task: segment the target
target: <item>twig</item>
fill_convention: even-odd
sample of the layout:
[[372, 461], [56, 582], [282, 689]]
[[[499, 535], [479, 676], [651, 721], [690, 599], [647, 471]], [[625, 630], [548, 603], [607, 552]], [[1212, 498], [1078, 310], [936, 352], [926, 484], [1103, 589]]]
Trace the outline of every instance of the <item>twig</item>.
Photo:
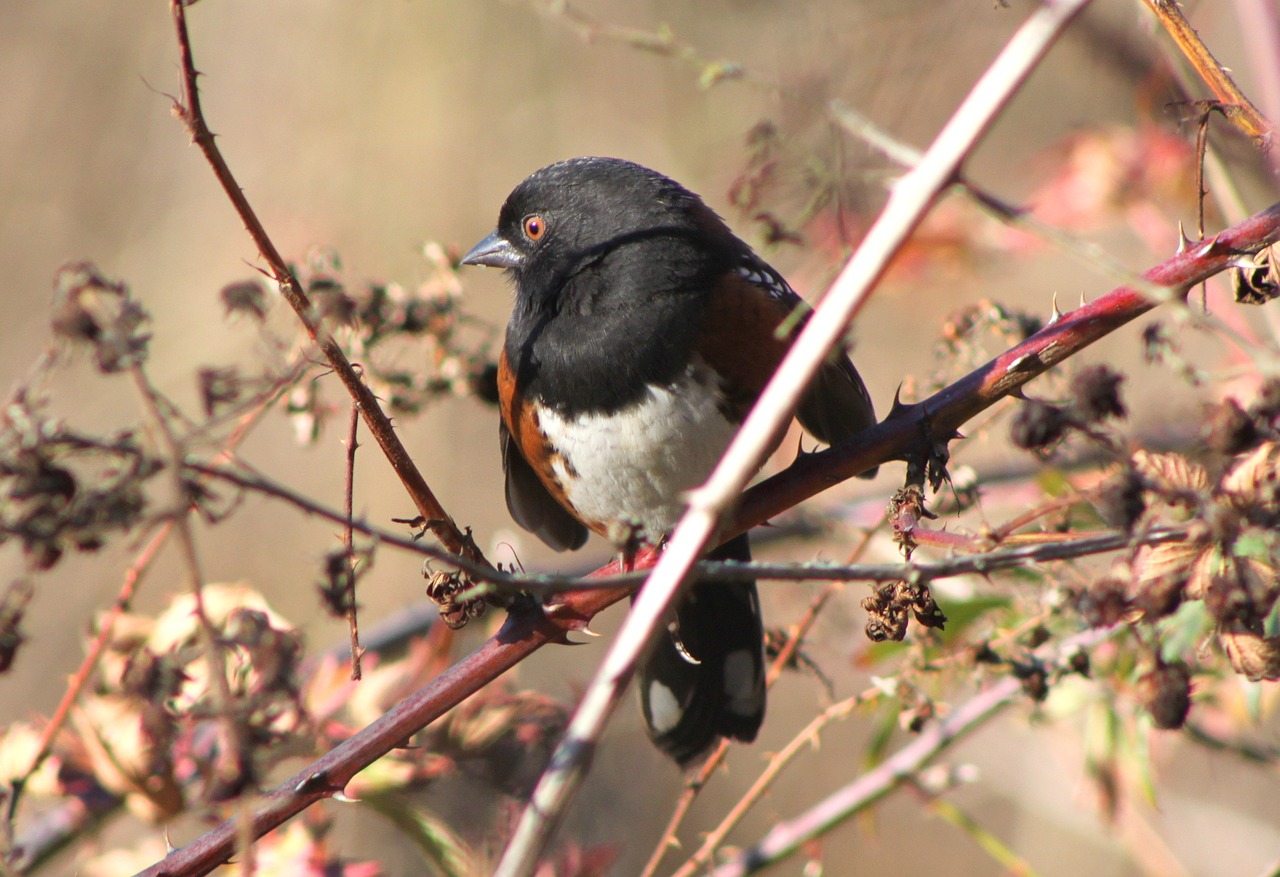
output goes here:
[[[943, 751], [1023, 697], [1021, 680], [1007, 675], [950, 712], [946, 717], [927, 727], [909, 743], [876, 767], [826, 798], [795, 819], [775, 825], [758, 844], [744, 851], [734, 860], [710, 872], [711, 877], [741, 877], [759, 870], [789, 855], [806, 842], [818, 837], [880, 800], [904, 782], [909, 780]], [[1054, 649], [1041, 649], [1047, 660], [1058, 660], [1076, 649], [1091, 646], [1112, 635], [1117, 628], [1091, 630], [1067, 639]]]
[[1273, 126], [1238, 87], [1227, 70], [1218, 62], [1182, 13], [1176, 0], [1145, 0], [1147, 5], [1221, 104], [1224, 116], [1265, 150], [1269, 150], [1273, 132]]
[[346, 520], [343, 531], [344, 559], [347, 575], [346, 611], [349, 624], [350, 641], [351, 679], [359, 681], [362, 677], [362, 651], [359, 638], [358, 613], [356, 586], [356, 560], [353, 541], [355, 457], [358, 446], [358, 429], [360, 420], [358, 407], [353, 402], [346, 445], [346, 467], [344, 489], [344, 511]]
[[[1088, 556], [1140, 545], [1151, 545], [1187, 538], [1189, 523], [1155, 529], [1136, 538], [1120, 530], [1086, 534], [1044, 534], [1045, 540], [945, 558], [939, 561], [866, 564], [700, 562], [697, 566], [698, 577], [710, 581], [738, 581], [747, 573], [756, 578], [790, 582], [822, 580], [879, 582], [904, 580], [930, 581], [974, 573], [984, 574], [1000, 570]], [[636, 589], [648, 575], [645, 570], [604, 575], [599, 570], [588, 576], [564, 574], [515, 574], [473, 565], [466, 559], [405, 536], [378, 528], [358, 519], [350, 519], [350, 528], [384, 543], [459, 567], [492, 588], [476, 587], [469, 595], [479, 596], [496, 593], [515, 597], [528, 592], [546, 598], [608, 588]], [[184, 467], [187, 471], [224, 480], [244, 488], [283, 500], [309, 513], [343, 524], [346, 514], [330, 508], [267, 478], [189, 460]], [[976, 540], [968, 539], [962, 547], [970, 547]]]
[[799, 753], [813, 746], [824, 729], [834, 721], [846, 719], [858, 706], [885, 695], [881, 688], [873, 687], [854, 696], [830, 705], [814, 718], [780, 750], [771, 756], [764, 770], [751, 787], [706, 837], [698, 850], [674, 873], [672, 877], [691, 877], [705, 867], [716, 849], [721, 845], [728, 834], [767, 791], [786, 766], [790, 764]]
[[[639, 877], [654, 877], [667, 851], [678, 846], [678, 831], [694, 801], [713, 773], [722, 764], [730, 745], [728, 739], [722, 739], [691, 779], [687, 782], [662, 835]], [[817, 595], [799, 621], [790, 629], [786, 642], [770, 666], [766, 675], [766, 689], [770, 689], [791, 661], [832, 595], [843, 586], [843, 582], [832, 582]], [[870, 530], [851, 554], [851, 558], [857, 558], [870, 540]]]
[[194, 506], [182, 473], [185, 451], [162, 409], [161, 397], [150, 381], [140, 363], [134, 363], [130, 372], [155, 436], [168, 459], [173, 508], [168, 511], [188, 576], [201, 643], [207, 657], [211, 679], [211, 692], [219, 719], [222, 736], [221, 757], [213, 769], [218, 794], [223, 794], [229, 789], [239, 790], [251, 778], [250, 751], [228, 679], [225, 645], [207, 613], [204, 601], [204, 581], [190, 519]]
[[403, 484], [428, 528], [452, 553], [464, 555], [480, 564], [485, 562], [477, 546], [462, 532], [440, 504], [406, 450], [372, 392], [349, 362], [339, 345], [321, 324], [309, 298], [268, 235], [215, 143], [214, 136], [208, 127], [200, 105], [197, 77], [185, 16], [185, 3], [181, 0], [170, 0], [181, 58], [183, 98], [174, 101], [173, 113], [183, 122], [194, 142], [201, 150], [265, 262], [282, 295], [294, 310], [298, 318], [354, 401], [376, 441]]
[[607, 720], [615, 708], [652, 633], [670, 608], [696, 559], [718, 530], [722, 514], [736, 499], [757, 468], [770, 441], [791, 416], [797, 399], [832, 349], [901, 244], [918, 225], [940, 192], [952, 181], [965, 158], [1070, 20], [1087, 5], [1087, 0], [1066, 0], [1041, 6], [1015, 34], [932, 143], [918, 165], [897, 183], [884, 209], [791, 348], [705, 485], [691, 493], [689, 506], [578, 707], [547, 771], [543, 774], [499, 864], [495, 877], [522, 877], [531, 873], [582, 779], [589, 756]]

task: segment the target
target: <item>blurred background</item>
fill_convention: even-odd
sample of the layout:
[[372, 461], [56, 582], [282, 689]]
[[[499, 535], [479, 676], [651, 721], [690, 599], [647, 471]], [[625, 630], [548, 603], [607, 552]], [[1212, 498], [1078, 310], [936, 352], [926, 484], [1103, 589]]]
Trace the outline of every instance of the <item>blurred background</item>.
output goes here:
[[[281, 252], [298, 261], [318, 247], [337, 253], [346, 282], [420, 283], [431, 273], [421, 251], [428, 240], [463, 251], [491, 230], [505, 194], [533, 169], [572, 155], [618, 155], [658, 169], [698, 192], [808, 296], [813, 298], [881, 200], [897, 169], [841, 131], [813, 105], [837, 99], [921, 149], [1034, 4], [924, 0], [584, 0], [573, 8], [600, 24], [666, 34], [708, 62], [739, 63], [748, 75], [707, 84], [707, 64], [638, 49], [535, 2], [204, 0], [188, 11], [206, 115], [232, 168]], [[195, 411], [198, 367], [252, 362], [265, 354], [259, 333], [224, 316], [218, 289], [256, 274], [256, 250], [169, 106], [180, 88], [176, 43], [166, 3], [7, 3], [0, 35], [0, 296], [0, 374], [16, 385], [47, 346], [52, 277], [63, 262], [86, 259], [129, 286], [154, 319], [149, 371], [163, 392]], [[967, 166], [970, 178], [1013, 203], [1043, 201], [1052, 218], [1105, 245], [1122, 265], [1144, 270], [1174, 250], [1177, 220], [1195, 228], [1190, 155], [1164, 41], [1137, 0], [1098, 0], [1031, 79]], [[1253, 874], [1280, 854], [1274, 775], [1164, 737], [1155, 741], [1161, 784], [1158, 806], [1139, 804], [1110, 826], [1094, 804], [1077, 725], [1028, 727], [1028, 710], [1013, 710], [946, 758], [977, 765], [980, 779], [955, 797], [1044, 875]], [[883, 413], [899, 387], [921, 396], [940, 367], [934, 342], [951, 311], [987, 298], [1047, 316], [1055, 294], [1065, 307], [1115, 284], [1097, 267], [1032, 242], [949, 199], [854, 326], [855, 358]], [[586, 568], [609, 557], [596, 541], [580, 557], [559, 558], [514, 529], [504, 509], [493, 410], [472, 398], [452, 398], [397, 426], [443, 504], [492, 558], [534, 569]], [[313, 587], [337, 528], [258, 498], [237, 514], [198, 533], [202, 569], [209, 581], [248, 580], [305, 632], [314, 650], [345, 641], [345, 625], [324, 613]], [[31, 640], [0, 685], [0, 721], [49, 714], [80, 659], [91, 616], [110, 604], [136, 546], [118, 544], [99, 555], [70, 557], [40, 582], [24, 627]], [[649, 747], [632, 708], [616, 720], [564, 836], [624, 846], [615, 874], [635, 873], [660, 833], [682, 778]], [[907, 792], [822, 842], [826, 873], [991, 874], [1000, 869], [975, 843]], [[343, 416], [312, 446], [300, 446], [284, 416], [269, 416], [242, 448], [243, 459], [328, 505], [341, 505]], [[871, 725], [855, 716], [823, 738], [824, 762], [798, 765], [734, 836], [743, 845], [856, 774]], [[738, 752], [689, 826], [705, 830], [824, 698], [821, 685], [796, 674], [778, 686], [761, 742]], [[52, 410], [84, 429], [123, 427], [142, 419], [127, 378], [105, 379], [73, 356], [51, 378]], [[768, 557], [842, 559], [902, 476], [888, 465], [876, 482], [843, 486], [815, 500], [809, 513], [842, 515], [827, 542], [771, 545]], [[850, 586], [824, 619], [810, 652], [843, 697], [866, 686], [860, 587]], [[1134, 431], [1184, 436], [1204, 401], [1162, 369], [1145, 368], [1128, 384]], [[360, 588], [365, 626], [423, 599], [418, 559], [383, 549]], [[1239, 23], [1250, 3], [1186, 4], [1203, 37], [1255, 101], [1262, 99]], [[519, 669], [519, 682], [567, 698], [581, 690], [605, 646], [547, 650]], [[414, 851], [390, 846], [375, 815], [340, 807], [339, 849], [382, 860], [389, 874], [418, 873]], [[361, 453], [355, 507], [375, 523], [413, 514], [397, 482], [371, 443]], [[510, 297], [500, 273], [465, 271], [465, 309], [500, 329]], [[141, 586], [138, 607], [156, 609], [177, 586], [181, 566], [167, 554]], [[767, 587], [771, 621], [788, 624], [807, 603], [812, 587]], [[1026, 462], [978, 436], [956, 462], [990, 468]], [[1090, 361], [1137, 362], [1137, 326], [1087, 354]], [[765, 136], [776, 164], [757, 204], [742, 205]], [[1241, 195], [1249, 211], [1275, 200], [1258, 171], [1245, 168]], [[803, 241], [771, 243], [762, 208]], [[0, 550], [0, 572], [8, 581], [24, 573], [18, 551]], [[1222, 345], [1188, 338], [1187, 351], [1222, 361]], [[1224, 133], [1222, 149], [1248, 163], [1248, 145]], [[100, 849], [138, 835], [137, 827], [108, 830]], [[622, 611], [615, 608], [595, 628], [609, 634]], [[70, 857], [50, 873], [75, 873]], [[816, 190], [828, 201], [805, 212]]]

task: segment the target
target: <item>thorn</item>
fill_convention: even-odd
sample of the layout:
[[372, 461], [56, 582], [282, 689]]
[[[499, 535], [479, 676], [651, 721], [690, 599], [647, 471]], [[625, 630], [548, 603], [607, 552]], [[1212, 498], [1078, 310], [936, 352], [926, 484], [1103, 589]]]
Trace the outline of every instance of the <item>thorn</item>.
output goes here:
[[1179, 240], [1176, 251], [1176, 255], [1180, 255], [1188, 251], [1193, 242], [1186, 236], [1181, 219], [1178, 224], [1178, 232]]
[[308, 776], [298, 783], [294, 788], [294, 794], [304, 794], [313, 791], [318, 787], [322, 787], [326, 781], [326, 774], [323, 772], [317, 772]]
[[1037, 353], [1032, 352], [1018, 357], [1011, 361], [1006, 368], [1006, 372], [1013, 372], [1023, 370], [1029, 370], [1039, 364], [1040, 358]]
[[1249, 271], [1263, 270], [1269, 266], [1265, 263], [1259, 264], [1248, 254], [1241, 255], [1232, 257], [1227, 262], [1228, 267]]
[[967, 437], [958, 430], [954, 430], [952, 434], [948, 439], [948, 441], [953, 441], [962, 440]]
[[894, 399], [888, 416], [890, 417], [911, 406], [901, 401], [902, 384], [899, 384], [895, 391]]
[[1055, 291], [1052, 298], [1051, 313], [1050, 317], [1045, 326], [1051, 326], [1065, 315], [1058, 309], [1057, 294]]
[[1221, 235], [1219, 233], [1208, 239], [1204, 243], [1195, 253], [1195, 256], [1202, 258], [1216, 254], [1223, 246], [1221, 242]]
[[1080, 295], [1080, 307], [1084, 307], [1087, 303], [1086, 295], [1083, 289]]
[[360, 799], [350, 797], [343, 792], [336, 792], [331, 797], [332, 800], [343, 803], [361, 803]]

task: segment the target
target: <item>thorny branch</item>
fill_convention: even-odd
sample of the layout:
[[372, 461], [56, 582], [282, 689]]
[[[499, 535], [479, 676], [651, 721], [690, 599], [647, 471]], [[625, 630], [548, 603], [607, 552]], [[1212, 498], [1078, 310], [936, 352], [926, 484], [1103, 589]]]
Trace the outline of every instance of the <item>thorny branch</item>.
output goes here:
[[271, 277], [352, 398], [388, 461], [404, 485], [426, 525], [449, 551], [483, 564], [484, 559], [474, 541], [460, 530], [439, 502], [409, 455], [375, 397], [321, 321], [310, 299], [265, 230], [218, 148], [201, 110], [197, 79], [199, 74], [194, 62], [183, 0], [170, 0], [181, 58], [183, 99], [174, 103], [173, 112], [183, 123], [208, 162], [267, 265]]

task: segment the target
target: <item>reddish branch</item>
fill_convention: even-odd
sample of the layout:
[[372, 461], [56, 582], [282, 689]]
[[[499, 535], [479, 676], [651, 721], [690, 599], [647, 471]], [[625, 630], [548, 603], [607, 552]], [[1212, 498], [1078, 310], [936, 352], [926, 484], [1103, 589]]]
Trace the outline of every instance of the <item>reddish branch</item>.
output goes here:
[[[1159, 302], [1126, 285], [1051, 322], [1039, 332], [920, 403], [896, 407], [883, 422], [841, 446], [799, 458], [784, 471], [746, 491], [725, 537], [734, 535], [796, 505], [828, 487], [891, 459], [921, 460], [942, 446], [964, 423], [1003, 397], [1016, 393], [1033, 378], [1155, 307]], [[1204, 242], [1196, 244], [1143, 274], [1144, 280], [1178, 295], [1274, 242], [1280, 234], [1280, 204], [1275, 204]]]

